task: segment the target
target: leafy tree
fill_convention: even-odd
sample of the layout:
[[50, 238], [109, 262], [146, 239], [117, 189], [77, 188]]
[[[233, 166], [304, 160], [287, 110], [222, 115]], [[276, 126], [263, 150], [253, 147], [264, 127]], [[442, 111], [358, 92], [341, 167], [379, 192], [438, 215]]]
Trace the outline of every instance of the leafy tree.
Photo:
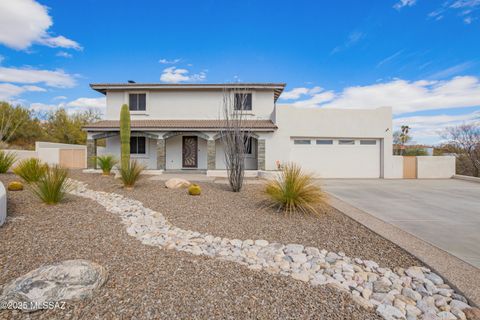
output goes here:
[[409, 134], [410, 128], [409, 126], [402, 125], [401, 127], [401, 131], [397, 131], [393, 132], [393, 143], [396, 147], [394, 149], [394, 155], [403, 155], [404, 153], [405, 147], [404, 149], [405, 144], [411, 141], [412, 139], [411, 135]]
[[35, 117], [32, 111], [19, 105], [14, 106], [6, 102], [0, 102], [0, 142], [28, 147], [33, 146], [36, 140], [38, 140], [43, 136], [43, 132], [40, 123], [39, 119]]
[[44, 128], [47, 134], [47, 140], [54, 142], [73, 144], [86, 144], [86, 132], [82, 131], [82, 126], [100, 119], [100, 115], [92, 110], [89, 110], [72, 114], [68, 114], [65, 109], [62, 108], [48, 113]]

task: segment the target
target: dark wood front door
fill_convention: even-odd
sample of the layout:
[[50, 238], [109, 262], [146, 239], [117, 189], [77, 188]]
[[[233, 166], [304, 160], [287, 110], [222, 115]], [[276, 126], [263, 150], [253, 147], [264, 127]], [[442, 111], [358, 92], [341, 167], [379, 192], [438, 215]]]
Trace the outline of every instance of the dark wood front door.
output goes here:
[[195, 168], [197, 167], [198, 157], [198, 137], [196, 136], [183, 136], [182, 159], [182, 166], [185, 168]]

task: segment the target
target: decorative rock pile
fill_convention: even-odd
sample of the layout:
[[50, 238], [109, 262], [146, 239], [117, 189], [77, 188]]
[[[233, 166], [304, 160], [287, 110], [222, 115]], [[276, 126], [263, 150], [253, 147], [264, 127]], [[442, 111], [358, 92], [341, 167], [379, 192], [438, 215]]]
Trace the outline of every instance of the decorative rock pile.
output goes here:
[[68, 260], [59, 263], [43, 266], [28, 273], [12, 281], [8, 284], [4, 285], [0, 293], [0, 305], [4, 308], [13, 308], [28, 312], [44, 309], [58, 307], [63, 308], [63, 303], [67, 300], [76, 300], [91, 297], [94, 291], [103, 285], [107, 277], [107, 272], [103, 267], [95, 263], [85, 260]]
[[162, 214], [144, 207], [141, 202], [112, 193], [99, 192], [87, 189], [85, 184], [74, 180], [76, 188], [71, 192], [76, 195], [94, 200], [106, 208], [111, 213], [118, 214], [126, 225], [128, 233], [147, 245], [188, 252], [195, 255], [202, 255], [235, 262], [247, 266], [249, 269], [288, 276], [300, 281], [307, 282], [313, 286], [328, 285], [351, 294], [354, 301], [367, 309], [374, 310], [385, 319], [439, 319], [443, 320], [466, 319], [464, 310], [471, 308], [464, 296], [455, 293], [443, 280], [440, 276], [423, 267], [397, 268], [393, 270], [381, 267], [373, 261], [348, 257], [342, 252], [337, 253], [297, 244], [270, 243], [265, 240], [247, 240], [220, 238], [212, 235], [178, 228], [169, 223]]

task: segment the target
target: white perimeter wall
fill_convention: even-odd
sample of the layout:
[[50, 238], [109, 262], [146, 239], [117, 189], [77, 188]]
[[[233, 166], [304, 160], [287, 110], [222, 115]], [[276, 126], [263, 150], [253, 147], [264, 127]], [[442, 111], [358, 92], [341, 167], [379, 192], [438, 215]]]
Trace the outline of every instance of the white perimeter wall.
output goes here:
[[396, 179], [398, 178], [399, 179], [403, 178], [403, 156], [393, 155], [395, 156], [392, 156], [391, 175], [389, 178]]
[[455, 156], [417, 156], [417, 179], [431, 179], [452, 178], [455, 174]]
[[[309, 154], [292, 156], [293, 138], [331, 138], [376, 139], [381, 142], [379, 153], [381, 172], [378, 176], [382, 175], [386, 178], [392, 177], [392, 117], [391, 108], [385, 107], [369, 110], [331, 109], [302, 109], [280, 104], [276, 108], [276, 123], [279, 129], [274, 133], [266, 133], [261, 135], [266, 139], [266, 170], [276, 170], [275, 161], [288, 162], [293, 158], [298, 162], [308, 163], [312, 161]], [[353, 159], [358, 158], [358, 147], [354, 146], [344, 146], [346, 154], [342, 156]], [[343, 163], [339, 163], [333, 172], [322, 172], [322, 176], [339, 177]], [[362, 163], [359, 163], [357, 168], [358, 172], [357, 177], [368, 176], [362, 173]], [[315, 144], [310, 147], [321, 147]], [[370, 147], [364, 145], [359, 147]]]
[[[120, 109], [123, 104], [129, 104], [128, 93], [146, 93], [146, 112], [138, 112], [132, 111], [131, 116], [132, 120], [139, 119], [218, 119], [222, 114], [222, 107], [223, 91], [218, 89], [216, 90], [173, 90], [129, 91], [108, 91], [106, 96], [107, 106], [105, 119], [110, 120], [118, 120], [120, 116]], [[255, 90], [246, 92], [252, 92], [252, 110], [247, 116], [256, 119], [270, 119], [274, 108], [274, 94], [273, 90]]]

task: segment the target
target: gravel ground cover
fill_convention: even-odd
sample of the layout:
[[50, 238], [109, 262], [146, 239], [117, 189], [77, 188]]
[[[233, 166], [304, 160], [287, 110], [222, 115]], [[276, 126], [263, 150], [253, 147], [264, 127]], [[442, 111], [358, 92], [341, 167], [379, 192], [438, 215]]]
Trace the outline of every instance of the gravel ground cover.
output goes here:
[[324, 205], [319, 209], [325, 213], [318, 217], [297, 215], [287, 217], [271, 209], [262, 207], [262, 184], [247, 184], [240, 193], [232, 193], [225, 184], [201, 182], [202, 196], [189, 196], [185, 190], [171, 189], [164, 188], [164, 182], [143, 177], [133, 190], [124, 190], [119, 180], [112, 177], [101, 177], [95, 174], [86, 174], [74, 170], [71, 177], [86, 182], [91, 189], [117, 193], [140, 201], [147, 207], [162, 213], [171, 223], [180, 228], [208, 233], [221, 237], [243, 239], [264, 239], [270, 242], [296, 243], [336, 252], [343, 251], [348, 256], [376, 261], [382, 266], [392, 268], [398, 267], [423, 266], [420, 261], [399, 247], [346, 216], [328, 205]]
[[[43, 265], [69, 259], [87, 259], [103, 265], [109, 273], [107, 282], [92, 299], [67, 304], [66, 310], [46, 310], [27, 315], [20, 312], [0, 311], [0, 319], [30, 318], [35, 319], [102, 319], [135, 318], [139, 319], [156, 318], [260, 318], [379, 319], [377, 315], [366, 311], [352, 301], [348, 294], [323, 286], [315, 288], [290, 278], [253, 271], [230, 262], [196, 256], [172, 250], [164, 250], [144, 245], [128, 235], [117, 217], [107, 212], [95, 202], [72, 196], [64, 203], [54, 206], [43, 205], [28, 191], [8, 192], [8, 221], [0, 230], [0, 285]], [[185, 199], [174, 197], [162, 188], [158, 188], [159, 182], [152, 184], [145, 179], [138, 187], [158, 199], [163, 199], [163, 206], [173, 205], [179, 211], [178, 202]], [[91, 187], [122, 193], [119, 182], [109, 178], [101, 178], [97, 175], [90, 175], [74, 173], [76, 179], [87, 181]], [[227, 191], [216, 185], [204, 187], [205, 196], [218, 190], [224, 195]], [[174, 223], [188, 223], [188, 216], [177, 221], [173, 220], [174, 211], [161, 210]], [[12, 174], [0, 175], [0, 180], [6, 184], [15, 178]], [[217, 222], [204, 218], [200, 220], [207, 227], [217, 226]], [[189, 220], [196, 220], [203, 211], [196, 207], [197, 211]], [[397, 252], [406, 256], [404, 263], [413, 258], [402, 251]], [[194, 221], [190, 221], [191, 228], [201, 229]], [[267, 233], [263, 238], [274, 237], [276, 233]], [[136, 190], [129, 195], [135, 199]], [[241, 232], [253, 232], [247, 228]], [[282, 234], [276, 234], [279, 241]], [[234, 232], [233, 228], [224, 232]], [[158, 190], [150, 189], [156, 185]], [[249, 237], [256, 238], [254, 233]], [[213, 205], [210, 209], [217, 210]]]

